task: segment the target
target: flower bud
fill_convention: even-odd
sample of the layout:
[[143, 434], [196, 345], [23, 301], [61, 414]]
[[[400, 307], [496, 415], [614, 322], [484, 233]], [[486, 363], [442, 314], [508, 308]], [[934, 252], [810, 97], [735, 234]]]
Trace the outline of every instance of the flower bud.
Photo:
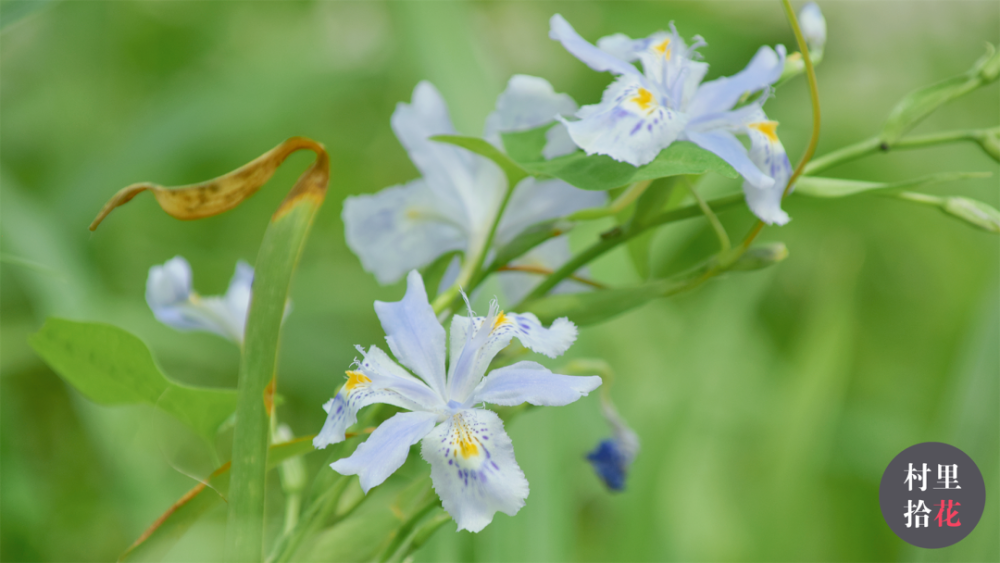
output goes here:
[[750, 271], [762, 269], [778, 263], [784, 260], [788, 255], [788, 249], [784, 243], [778, 242], [749, 248], [729, 269], [740, 271]]
[[984, 134], [976, 139], [985, 152], [995, 160], [1000, 162], [1000, 127]]
[[1000, 233], [1000, 211], [983, 202], [963, 197], [947, 197], [941, 206], [942, 210], [975, 226], [990, 232]]
[[818, 5], [814, 2], [810, 2], [801, 9], [798, 15], [799, 22], [802, 33], [811, 52], [821, 53], [825, 47], [827, 30], [825, 19]]
[[983, 80], [987, 84], [996, 80], [1000, 77], [1000, 51], [998, 51], [990, 44], [988, 44], [988, 50], [977, 65], [979, 75]]

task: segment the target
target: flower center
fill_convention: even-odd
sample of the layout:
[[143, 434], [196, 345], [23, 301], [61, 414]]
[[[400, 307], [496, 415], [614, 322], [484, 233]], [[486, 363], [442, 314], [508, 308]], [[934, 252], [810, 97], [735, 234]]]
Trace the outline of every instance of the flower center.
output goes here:
[[641, 110], [649, 112], [656, 104], [652, 94], [649, 90], [639, 87], [636, 95], [629, 99], [639, 106]]
[[654, 46], [654, 50], [664, 56], [664, 58], [669, 59], [671, 55], [671, 50], [669, 46], [671, 39], [668, 37], [658, 44]]

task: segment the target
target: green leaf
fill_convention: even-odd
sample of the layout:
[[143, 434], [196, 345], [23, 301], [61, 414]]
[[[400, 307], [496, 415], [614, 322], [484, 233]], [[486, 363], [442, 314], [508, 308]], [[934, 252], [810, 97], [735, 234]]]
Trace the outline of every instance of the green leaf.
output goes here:
[[78, 322], [50, 317], [39, 332], [29, 338], [30, 345], [57, 373], [91, 400], [104, 405], [148, 403], [170, 414], [211, 442], [220, 425], [234, 412], [236, 404], [236, 390], [200, 388], [182, 385], [169, 379], [160, 371], [147, 347], [139, 338], [120, 328], [100, 323]]
[[648, 282], [634, 287], [603, 290], [588, 292], [549, 295], [529, 301], [521, 306], [521, 310], [534, 313], [543, 324], [548, 324], [560, 317], [567, 317], [579, 326], [594, 324], [605, 321], [657, 298], [669, 296], [700, 285], [717, 265], [713, 258], [706, 262], [687, 271], [670, 278]]
[[506, 176], [511, 189], [518, 184], [521, 180], [529, 175], [520, 165], [490, 143], [481, 138], [455, 135], [438, 135], [430, 137], [431, 140], [452, 144], [464, 148], [489, 159], [496, 163], [502, 169]]
[[1000, 72], [1000, 54], [991, 45], [987, 44], [987, 53], [976, 62], [972, 68], [964, 74], [915, 90], [903, 98], [892, 111], [880, 136], [883, 142], [892, 144], [938, 108], [948, 102], [996, 80]]
[[[649, 218], [655, 215], [664, 208], [676, 192], [675, 187], [680, 175], [657, 180], [653, 182], [636, 202], [634, 213], [630, 219], [632, 226], [645, 226]], [[650, 277], [649, 260], [654, 231], [650, 230], [630, 239], [626, 244], [628, 251], [637, 272], [641, 278], [646, 279]]]
[[729, 178], [735, 178], [739, 175], [732, 167], [712, 152], [705, 150], [690, 142], [677, 141], [659, 153], [653, 161], [640, 167], [617, 161], [605, 155], [588, 156], [581, 151], [546, 161], [541, 154], [541, 149], [544, 145], [545, 131], [552, 125], [524, 132], [502, 134], [503, 143], [508, 154], [529, 173], [536, 176], [547, 176], [559, 178], [581, 189], [594, 190], [607, 190], [636, 182], [683, 174], [699, 174], [714, 172]]
[[[200, 483], [185, 494], [166, 511], [119, 557], [119, 561], [160, 561], [183, 535], [199, 518], [210, 510], [223, 504], [229, 488], [231, 463], [227, 462], [210, 475], [205, 483]], [[285, 461], [315, 451], [312, 445], [312, 440], [314, 436], [310, 435], [270, 446], [268, 450], [267, 470], [273, 469]]]
[[991, 173], [941, 173], [910, 180], [890, 183], [861, 181], [807, 176], [803, 176], [796, 182], [793, 193], [810, 197], [831, 198], [844, 197], [866, 192], [908, 188], [968, 179], [991, 177]]
[[508, 243], [498, 249], [494, 262], [499, 267], [518, 258], [533, 248], [550, 239], [566, 233], [574, 228], [576, 223], [558, 218], [537, 223], [528, 227]]

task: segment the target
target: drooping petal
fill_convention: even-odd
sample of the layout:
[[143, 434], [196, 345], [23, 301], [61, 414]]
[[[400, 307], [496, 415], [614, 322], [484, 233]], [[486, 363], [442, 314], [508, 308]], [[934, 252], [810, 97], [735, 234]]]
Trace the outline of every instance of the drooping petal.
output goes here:
[[478, 409], [465, 409], [450, 417], [422, 440], [422, 457], [432, 465], [431, 476], [434, 488], [441, 499], [444, 508], [456, 521], [459, 530], [480, 531], [491, 522], [495, 513], [499, 510], [513, 517], [523, 505], [529, 493], [528, 483], [515, 459], [512, 444], [498, 416], [494, 412]]
[[427, 265], [440, 255], [453, 250], [466, 250], [467, 236], [463, 222], [446, 214], [450, 204], [444, 201], [429, 187], [427, 179], [418, 179], [401, 186], [387, 188], [377, 193], [349, 197], [344, 201], [343, 217], [347, 245], [360, 259], [365, 270], [374, 274], [380, 284], [394, 283], [410, 270]]
[[408, 412], [395, 415], [381, 424], [364, 443], [360, 444], [351, 456], [332, 463], [331, 468], [343, 475], [358, 475], [361, 487], [365, 493], [383, 482], [405, 462], [411, 446], [417, 443], [432, 431], [437, 422], [438, 415], [430, 412]]
[[426, 411], [426, 407], [421, 400], [422, 396], [411, 397], [398, 389], [396, 385], [386, 384], [385, 380], [375, 383], [361, 371], [347, 371], [348, 379], [335, 397], [322, 406], [328, 415], [323, 427], [314, 439], [313, 444], [315, 448], [322, 449], [331, 444], [339, 443], [344, 440], [346, 430], [357, 422], [357, 413], [366, 406], [376, 403], [388, 404], [415, 411]]
[[[549, 274], [559, 268], [571, 257], [568, 236], [564, 235], [549, 240], [535, 247], [508, 265], [513, 269], [499, 272], [497, 277], [507, 303], [519, 303]], [[548, 294], [575, 293], [595, 290], [594, 286], [583, 283], [571, 278], [567, 278], [554, 287]], [[584, 266], [574, 274], [585, 279], [588, 275], [588, 269]], [[602, 194], [605, 192], [588, 192]]]
[[[534, 351], [554, 358], [566, 351], [576, 338], [577, 327], [565, 317], [556, 319], [547, 330], [532, 313], [505, 313], [500, 311], [495, 300], [491, 303], [490, 316], [469, 318], [459, 315], [453, 316], [452, 327], [453, 334], [464, 335], [460, 353], [449, 367], [448, 387], [451, 398], [463, 404], [468, 404], [473, 391], [479, 384], [492, 359], [516, 337], [526, 347]], [[453, 335], [452, 346], [459, 344]], [[454, 350], [451, 358], [456, 358]]]
[[638, 69], [624, 60], [591, 44], [581, 37], [565, 19], [559, 14], [554, 14], [550, 20], [550, 38], [559, 42], [572, 54], [591, 68], [600, 72], [608, 71], [620, 75], [639, 75]]
[[438, 196], [438, 213], [463, 226], [472, 239], [476, 228], [492, 219], [502, 197], [506, 183], [502, 171], [490, 160], [453, 145], [430, 140], [430, 136], [456, 133], [449, 116], [446, 104], [440, 93], [429, 82], [420, 82], [415, 88], [411, 104], [398, 104], [391, 121], [394, 131], [427, 182], [428, 188]]
[[714, 153], [732, 166], [751, 185], [763, 190], [771, 189], [774, 185], [774, 180], [763, 173], [749, 157], [746, 149], [730, 131], [721, 128], [702, 132], [690, 131], [685, 131], [685, 137], [701, 147]]
[[583, 209], [602, 206], [607, 202], [607, 192], [583, 190], [557, 179], [543, 180], [529, 177], [519, 183], [512, 194], [510, 200], [498, 226], [495, 240], [498, 245], [503, 245], [509, 242], [528, 227], [542, 221], [562, 217]]
[[777, 122], [769, 121], [761, 113], [762, 120], [747, 123], [747, 131], [751, 141], [750, 158], [755, 165], [775, 181], [769, 188], [760, 188], [747, 181], [743, 186], [748, 205], [755, 215], [768, 224], [785, 225], [789, 220], [789, 216], [780, 207], [785, 188], [791, 175], [791, 166], [784, 148], [776, 133]]
[[375, 301], [375, 310], [386, 334], [386, 339], [392, 353], [401, 363], [409, 368], [442, 396], [445, 385], [445, 330], [438, 321], [430, 304], [419, 272], [412, 270], [407, 277], [407, 291], [402, 301], [390, 303]]
[[825, 19], [819, 6], [814, 2], [809, 2], [799, 10], [798, 18], [801, 30], [805, 39], [811, 54], [815, 55], [822, 52], [825, 46], [827, 35], [827, 28]]
[[563, 406], [574, 402], [600, 386], [603, 380], [598, 376], [573, 376], [554, 374], [547, 368], [535, 362], [524, 361], [495, 370], [485, 377], [473, 394], [473, 403], [486, 402], [504, 406], [515, 406], [526, 402], [538, 406]]
[[488, 116], [485, 127], [485, 137], [489, 138], [501, 132], [527, 131], [554, 121], [556, 115], [573, 115], [578, 109], [577, 103], [567, 94], [555, 92], [550, 83], [543, 78], [519, 74], [511, 77], [506, 88], [498, 97], [495, 111]]
[[244, 330], [251, 294], [250, 288], [253, 276], [253, 268], [244, 262], [238, 264], [226, 295], [202, 297], [192, 290], [190, 266], [183, 257], [177, 256], [161, 266], [151, 267], [147, 282], [146, 299], [156, 318], [161, 322], [178, 330], [212, 332], [237, 343], [242, 343]]
[[584, 107], [577, 113], [578, 121], [568, 121], [561, 118], [574, 142], [589, 154], [603, 154], [638, 167], [651, 161], [676, 139], [686, 124], [686, 115], [669, 108], [660, 92], [636, 76], [623, 76], [606, 89], [599, 104]]
[[542, 151], [542, 155], [544, 159], [549, 160], [575, 152], [579, 149], [570, 136], [568, 131], [564, 123], [559, 122], [546, 131], [546, 143]]
[[[579, 109], [576, 103], [568, 94], [556, 93], [550, 83], [542, 78], [524, 75], [514, 75], [509, 81], [506, 88], [497, 99], [496, 110], [487, 117], [484, 136], [488, 140], [498, 146], [502, 146], [500, 133], [507, 132], [527, 131], [555, 121], [556, 116], [570, 116]], [[573, 152], [578, 149], [569, 137], [564, 125], [558, 123], [546, 132], [547, 142], [541, 153], [547, 160]]]
[[743, 95], [765, 89], [777, 81], [780, 77], [784, 68], [785, 50], [784, 45], [778, 45], [776, 50], [768, 46], [762, 46], [757, 52], [745, 69], [730, 77], [723, 77], [701, 84], [695, 93], [687, 111], [693, 118], [703, 115], [730, 111]]
[[597, 42], [597, 47], [601, 50], [625, 62], [633, 62], [639, 59], [640, 53], [646, 49], [649, 43], [648, 39], [633, 39], [622, 33], [618, 33], [600, 38]]
[[192, 273], [189, 263], [181, 256], [176, 256], [162, 265], [154, 266], [150, 268], [147, 280], [146, 296], [147, 302], [151, 308], [156, 309], [178, 304], [187, 301], [192, 291]]

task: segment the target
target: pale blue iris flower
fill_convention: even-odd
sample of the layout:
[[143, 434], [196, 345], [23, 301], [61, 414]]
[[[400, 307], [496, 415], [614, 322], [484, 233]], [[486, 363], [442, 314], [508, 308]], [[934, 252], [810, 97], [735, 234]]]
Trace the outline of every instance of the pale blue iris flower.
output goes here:
[[[474, 263], [479, 256], [507, 243], [532, 224], [606, 203], [606, 193], [577, 189], [560, 180], [526, 178], [516, 186], [495, 234], [493, 249], [485, 248], [489, 231], [506, 191], [506, 180], [500, 168], [490, 160], [453, 145], [430, 140], [433, 135], [456, 134], [442, 96], [428, 81], [417, 84], [410, 104], [399, 103], [390, 122], [395, 133], [423, 177], [373, 194], [346, 198], [343, 213], [347, 245], [359, 257], [365, 270], [374, 274], [380, 284], [394, 283], [411, 269], [423, 267], [449, 251], [462, 251], [467, 263]], [[515, 75], [498, 99], [496, 111], [487, 118], [485, 137], [499, 146], [500, 133], [531, 129], [553, 122], [557, 115], [571, 115], [577, 108], [570, 96], [556, 93], [545, 79]], [[546, 269], [556, 269], [570, 256], [566, 236], [554, 238], [512, 264], [544, 260]], [[542, 280], [542, 276], [512, 272], [499, 273], [508, 302], [516, 302]], [[551, 129], [545, 155], [551, 158], [576, 150], [561, 124]], [[443, 283], [451, 283], [458, 272], [457, 261]], [[582, 290], [574, 281], [556, 290]]]
[[[706, 44], [698, 35], [689, 46], [671, 25], [671, 32], [658, 32], [644, 39], [632, 39], [622, 34], [603, 37], [596, 47], [582, 38], [561, 15], [555, 14], [551, 20], [550, 37], [558, 41], [571, 53], [594, 70], [611, 72], [619, 77], [605, 90], [600, 104], [581, 107], [574, 122], [561, 117], [573, 141], [588, 154], [603, 154], [635, 166], [648, 164], [665, 148], [677, 140], [690, 141], [714, 153], [731, 165], [745, 180], [743, 186], [749, 208], [762, 220], [770, 224], [784, 224], [790, 219], [780, 207], [781, 198], [790, 174], [788, 158], [776, 132], [777, 123], [768, 120], [762, 109], [772, 85], [781, 77], [785, 56], [785, 47], [761, 47], [744, 70], [734, 75], [702, 83], [709, 65], [698, 60], [697, 48]], [[741, 101], [758, 92], [763, 95], [742, 107], [735, 108]], [[737, 138], [738, 134], [749, 136], [751, 145], [749, 152]], [[643, 73], [631, 63], [638, 60], [642, 63]]]
[[146, 288], [146, 299], [157, 320], [173, 328], [183, 331], [209, 331], [242, 345], [251, 295], [251, 290], [254, 273], [253, 267], [240, 260], [224, 296], [201, 296], [192, 289], [192, 273], [189, 263], [180, 255], [163, 264], [150, 268]]
[[374, 304], [391, 352], [414, 376], [377, 347], [357, 348], [364, 358], [348, 374], [348, 380], [334, 398], [324, 405], [329, 417], [313, 443], [318, 449], [345, 440], [345, 430], [356, 422], [358, 410], [373, 403], [385, 403], [411, 411], [399, 413], [382, 423], [353, 454], [330, 465], [340, 474], [358, 475], [364, 493], [383, 482], [405, 462], [411, 446], [422, 441], [422, 457], [431, 464], [431, 479], [444, 507], [462, 529], [478, 532], [491, 522], [497, 510], [513, 516], [522, 507], [530, 489], [514, 457], [512, 444], [499, 417], [492, 411], [474, 406], [486, 403], [509, 406], [525, 403], [542, 406], [567, 406], [602, 384], [599, 376], [580, 377], [555, 374], [536, 362], [524, 361], [485, 373], [493, 357], [516, 337], [525, 347], [550, 357], [561, 355], [576, 339], [577, 327], [563, 317], [545, 329], [534, 315], [500, 312], [494, 300], [486, 317], [454, 315], [450, 331], [450, 354], [446, 372], [446, 334], [429, 303], [420, 273], [409, 272], [405, 297], [400, 302]]

